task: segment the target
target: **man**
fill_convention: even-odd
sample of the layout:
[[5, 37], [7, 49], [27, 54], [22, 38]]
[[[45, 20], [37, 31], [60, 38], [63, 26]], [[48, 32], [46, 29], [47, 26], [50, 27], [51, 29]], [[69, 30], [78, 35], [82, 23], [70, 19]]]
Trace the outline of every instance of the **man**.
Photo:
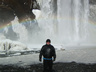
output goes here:
[[56, 57], [55, 48], [51, 45], [51, 41], [52, 40], [48, 39], [47, 38], [46, 43], [41, 49], [39, 57], [39, 61], [42, 61], [42, 57], [43, 55], [43, 60], [44, 72], [52, 72], [52, 69], [53, 61], [55, 61]]

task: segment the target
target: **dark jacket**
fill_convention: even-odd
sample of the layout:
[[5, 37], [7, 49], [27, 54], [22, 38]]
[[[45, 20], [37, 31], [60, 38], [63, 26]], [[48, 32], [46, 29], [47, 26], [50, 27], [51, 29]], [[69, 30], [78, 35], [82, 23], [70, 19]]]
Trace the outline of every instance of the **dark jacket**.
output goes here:
[[46, 45], [48, 44], [44, 45], [41, 49], [39, 57], [39, 60], [41, 60], [42, 56], [45, 58], [52, 58], [53, 56], [55, 62], [56, 56], [55, 48], [51, 45]]

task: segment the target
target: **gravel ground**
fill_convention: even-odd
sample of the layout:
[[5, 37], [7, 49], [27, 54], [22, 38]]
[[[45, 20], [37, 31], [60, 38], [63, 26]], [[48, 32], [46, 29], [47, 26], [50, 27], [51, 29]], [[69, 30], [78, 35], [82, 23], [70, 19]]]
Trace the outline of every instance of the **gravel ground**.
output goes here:
[[[68, 63], [54, 63], [53, 68], [55, 71], [56, 72], [96, 72], [96, 64], [87, 64], [72, 62]], [[13, 65], [0, 65], [0, 72], [43, 72], [43, 65], [41, 64], [34, 64], [36, 65], [32, 65], [24, 67], [20, 67]]]

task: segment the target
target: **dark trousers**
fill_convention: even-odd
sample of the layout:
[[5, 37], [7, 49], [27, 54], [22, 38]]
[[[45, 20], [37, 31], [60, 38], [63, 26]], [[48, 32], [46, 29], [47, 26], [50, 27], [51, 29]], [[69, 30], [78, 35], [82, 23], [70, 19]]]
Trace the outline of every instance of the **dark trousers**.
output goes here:
[[52, 72], [53, 61], [51, 60], [44, 60], [43, 63], [44, 71], [42, 72]]

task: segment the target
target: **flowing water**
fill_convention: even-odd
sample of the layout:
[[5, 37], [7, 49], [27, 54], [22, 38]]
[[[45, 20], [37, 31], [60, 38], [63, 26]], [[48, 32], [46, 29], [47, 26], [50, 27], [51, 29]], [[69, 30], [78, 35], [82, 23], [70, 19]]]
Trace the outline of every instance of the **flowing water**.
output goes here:
[[89, 0], [66, 0], [68, 1], [64, 0], [38, 0], [39, 3], [41, 7], [41, 14], [42, 14], [41, 18], [37, 20], [39, 25], [42, 29], [44, 31], [40, 31], [44, 33], [43, 38], [50, 38], [52, 39], [54, 43], [59, 43], [61, 44], [75, 42], [80, 42], [86, 40], [88, 34], [87, 30], [88, 32], [88, 21], [89, 5]]
[[[22, 23], [21, 22], [21, 26], [18, 22], [18, 18], [17, 20], [15, 19], [12, 23], [12, 28], [13, 30], [17, 35], [19, 41], [24, 42], [37, 44], [41, 44], [45, 42], [46, 39], [50, 38], [52, 41], [52, 43], [57, 44], [69, 44], [73, 43], [74, 44], [78, 44], [83, 42], [87, 43], [89, 41], [87, 41], [88, 39], [92, 40], [90, 34], [90, 30], [92, 33], [92, 31], [91, 27], [89, 32], [88, 14], [89, 16], [89, 0], [37, 0], [37, 1], [39, 4], [41, 8], [40, 12], [39, 13], [39, 17], [32, 21], [26, 22], [26, 21]], [[94, 36], [96, 35], [92, 34], [94, 38]], [[38, 16], [38, 11], [37, 14]], [[14, 24], [15, 22], [15, 26]]]

